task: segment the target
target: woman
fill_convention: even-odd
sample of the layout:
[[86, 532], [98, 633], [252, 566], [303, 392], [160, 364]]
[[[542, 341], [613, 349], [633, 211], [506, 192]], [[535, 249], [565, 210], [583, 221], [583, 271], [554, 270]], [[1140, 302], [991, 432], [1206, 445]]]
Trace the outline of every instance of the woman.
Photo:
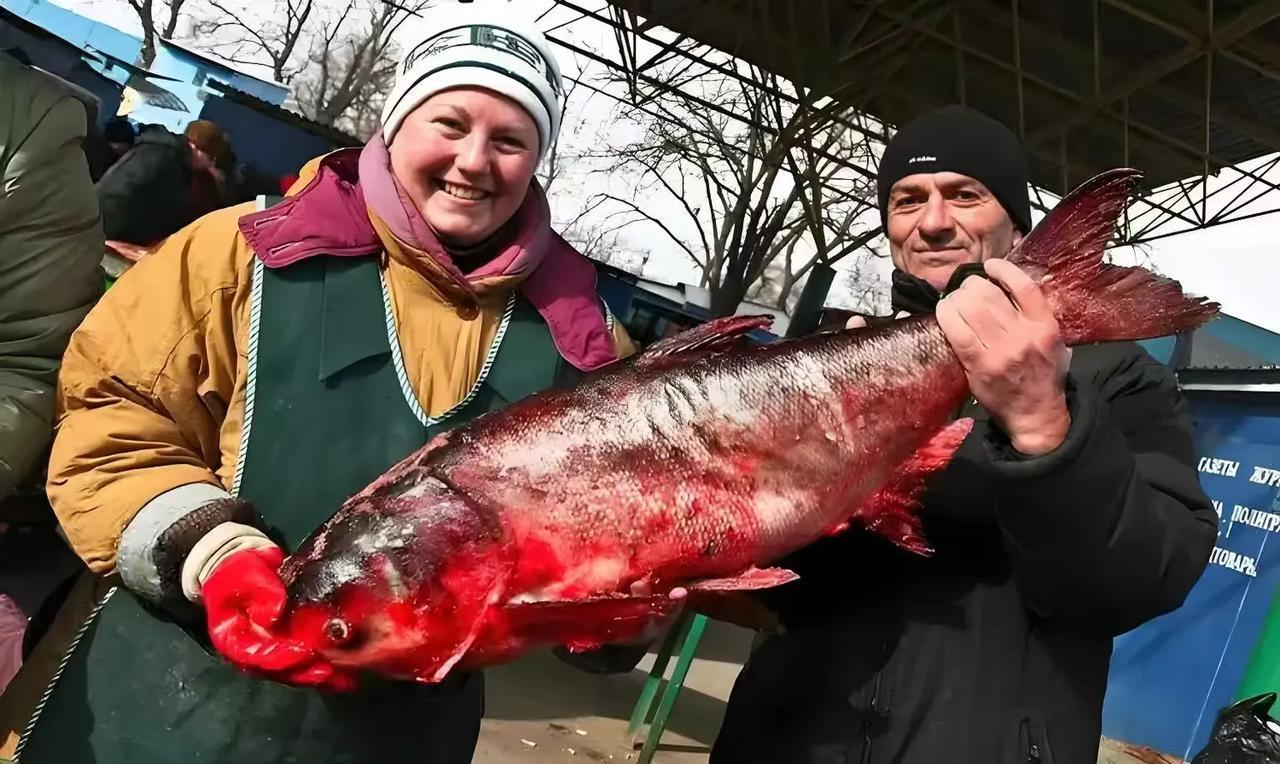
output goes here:
[[362, 149], [336, 152], [309, 163], [285, 200], [258, 210], [244, 206], [212, 213], [181, 231], [122, 278], [75, 335], [64, 366], [61, 419], [48, 484], [51, 501], [74, 547], [96, 573], [118, 572], [122, 584], [91, 619], [26, 734], [20, 760], [40, 764], [198, 762], [470, 762], [483, 706], [480, 676], [458, 676], [438, 687], [366, 680], [356, 693], [324, 693], [312, 685], [336, 684], [333, 667], [273, 633], [284, 593], [276, 570], [282, 557], [353, 493], [440, 431], [634, 352], [595, 294], [595, 269], [550, 229], [547, 202], [532, 175], [559, 130], [561, 78], [546, 41], [534, 28], [464, 9], [408, 50], [383, 114], [383, 130]]

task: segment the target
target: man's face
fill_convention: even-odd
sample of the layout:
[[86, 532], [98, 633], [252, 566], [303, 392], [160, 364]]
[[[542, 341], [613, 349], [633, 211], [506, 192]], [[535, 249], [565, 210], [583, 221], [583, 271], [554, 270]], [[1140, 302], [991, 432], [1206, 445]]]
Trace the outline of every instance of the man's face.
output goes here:
[[954, 269], [961, 264], [1004, 257], [1022, 238], [1004, 207], [984, 184], [970, 177], [950, 172], [909, 175], [896, 182], [889, 193], [886, 225], [892, 260], [896, 267], [925, 280], [940, 290], [945, 287]]

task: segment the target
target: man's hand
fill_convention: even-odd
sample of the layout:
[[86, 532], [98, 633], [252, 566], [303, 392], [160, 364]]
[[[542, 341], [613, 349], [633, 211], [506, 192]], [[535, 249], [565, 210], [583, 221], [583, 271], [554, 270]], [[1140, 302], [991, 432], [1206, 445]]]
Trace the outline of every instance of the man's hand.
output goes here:
[[[665, 617], [653, 619], [644, 631], [635, 638], [621, 643], [628, 645], [648, 645], [657, 639], [676, 619], [683, 609], [687, 601], [688, 593], [686, 589], [681, 587], [677, 587], [670, 590], [666, 596], [675, 604], [671, 611]], [[637, 597], [648, 597], [653, 596], [654, 592], [650, 582], [643, 580], [634, 582], [630, 586], [630, 595]]]
[[348, 689], [353, 682], [307, 646], [276, 633], [276, 627], [285, 607], [287, 595], [278, 570], [285, 556], [280, 548], [273, 546], [236, 552], [220, 562], [204, 583], [201, 594], [205, 607], [210, 638], [214, 648], [230, 662], [247, 671], [288, 684]]
[[959, 288], [939, 302], [936, 312], [937, 320], [965, 370], [975, 400], [985, 408], [1005, 432], [1016, 450], [1031, 457], [1053, 452], [1064, 441], [1070, 425], [1064, 386], [1071, 355], [1060, 335], [1059, 326], [1041, 289], [1019, 267], [998, 258], [985, 262], [985, 271], [992, 281], [968, 277]]

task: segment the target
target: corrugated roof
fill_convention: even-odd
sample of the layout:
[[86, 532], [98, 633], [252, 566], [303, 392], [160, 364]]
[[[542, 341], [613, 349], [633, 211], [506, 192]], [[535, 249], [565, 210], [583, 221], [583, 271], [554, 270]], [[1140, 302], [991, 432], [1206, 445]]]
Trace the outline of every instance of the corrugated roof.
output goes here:
[[205, 85], [221, 96], [260, 112], [265, 113], [294, 125], [302, 129], [324, 137], [338, 146], [354, 147], [363, 145], [363, 141], [335, 127], [321, 124], [298, 113], [269, 102], [216, 80], [209, 80]]
[[178, 78], [162, 74], [140, 66], [133, 62], [125, 60], [93, 46], [85, 46], [100, 58], [114, 66], [119, 67], [133, 75], [152, 80], [180, 81]]
[[170, 38], [159, 37], [160, 42], [170, 47], [176, 48], [195, 58], [243, 76], [281, 87], [287, 91], [288, 85], [269, 77], [265, 77], [247, 70], [243, 66], [229, 62], [207, 51], [199, 50]]
[[89, 60], [101, 62], [101, 58], [93, 52], [88, 51], [41, 26], [30, 21], [0, 5], [0, 21], [13, 26], [25, 33], [44, 38], [68, 48], [68, 52], [77, 54]]

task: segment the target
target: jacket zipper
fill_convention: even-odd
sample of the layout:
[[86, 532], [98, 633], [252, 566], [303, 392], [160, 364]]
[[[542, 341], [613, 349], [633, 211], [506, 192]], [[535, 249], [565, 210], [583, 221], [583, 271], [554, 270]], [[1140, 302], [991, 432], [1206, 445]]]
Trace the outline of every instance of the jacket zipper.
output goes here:
[[1040, 741], [1036, 739], [1030, 719], [1025, 718], [1020, 721], [1020, 726], [1022, 747], [1025, 752], [1027, 764], [1040, 764], [1043, 760], [1043, 753]]
[[872, 744], [872, 725], [878, 711], [878, 702], [883, 671], [877, 671], [872, 689], [872, 695], [869, 703], [869, 707], [863, 727], [864, 743], [862, 754], [860, 758], [860, 764], [870, 764]]

